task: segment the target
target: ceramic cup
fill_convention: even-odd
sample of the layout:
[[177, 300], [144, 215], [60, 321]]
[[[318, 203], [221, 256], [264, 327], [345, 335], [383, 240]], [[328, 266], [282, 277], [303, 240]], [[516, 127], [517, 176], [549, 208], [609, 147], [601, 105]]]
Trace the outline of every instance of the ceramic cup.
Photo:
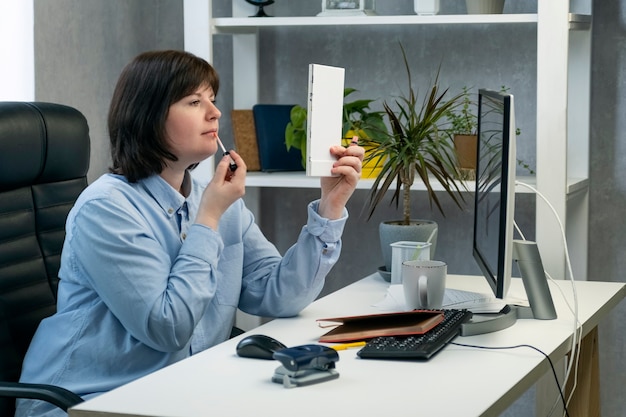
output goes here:
[[504, 4], [505, 0], [466, 0], [466, 5], [468, 14], [503, 14]]
[[391, 284], [402, 284], [402, 262], [409, 260], [430, 260], [430, 252], [431, 242], [399, 241], [389, 244], [392, 248], [391, 279]]
[[445, 283], [447, 272], [447, 265], [444, 261], [430, 260], [418, 260], [414, 261], [405, 261], [402, 265], [402, 282], [405, 298], [406, 306], [408, 310], [419, 309], [438, 309], [442, 307], [445, 289]]

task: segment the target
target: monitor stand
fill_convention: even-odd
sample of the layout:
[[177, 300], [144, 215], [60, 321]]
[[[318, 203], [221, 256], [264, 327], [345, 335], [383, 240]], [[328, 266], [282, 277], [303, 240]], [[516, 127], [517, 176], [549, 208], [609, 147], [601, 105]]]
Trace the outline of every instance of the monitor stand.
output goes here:
[[534, 319], [547, 320], [556, 319], [557, 315], [548, 285], [543, 266], [536, 242], [521, 240], [513, 240], [513, 259], [518, 263], [524, 287], [529, 303], [529, 307], [507, 305], [501, 312], [494, 314], [474, 314], [472, 320], [462, 325], [461, 330], [461, 336], [468, 336], [498, 331], [511, 326], [519, 319]]

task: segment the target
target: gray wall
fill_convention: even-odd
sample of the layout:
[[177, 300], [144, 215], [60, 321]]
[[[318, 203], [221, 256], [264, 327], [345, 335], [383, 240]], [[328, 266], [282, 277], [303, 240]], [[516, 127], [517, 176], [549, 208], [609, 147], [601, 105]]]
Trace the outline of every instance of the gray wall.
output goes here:
[[[625, 282], [626, 254], [626, 223], [623, 218], [626, 211], [626, 186], [624, 174], [626, 167], [626, 153], [622, 152], [626, 143], [625, 125], [626, 103], [626, 31], [624, 27], [626, 20], [626, 0], [613, 1], [594, 1], [594, 10], [592, 52], [590, 167], [589, 266], [588, 274], [592, 280]], [[609, 318], [600, 327], [600, 344], [602, 403], [604, 416], [626, 416], [624, 389], [626, 379], [626, 302], [622, 302]]]
[[182, 1], [160, 0], [106, 0], [37, 0], [35, 4], [35, 88], [36, 100], [59, 102], [81, 109], [89, 121], [92, 146], [89, 180], [92, 181], [108, 169], [110, 161], [106, 121], [109, 103], [117, 79], [123, 67], [138, 53], [152, 49], [183, 49], [182, 17]]
[[[517, 124], [523, 130], [518, 142], [518, 155], [534, 167], [536, 62], [534, 45], [536, 38], [534, 25], [521, 24], [512, 26], [384, 27], [263, 29], [260, 37], [262, 68], [261, 101], [265, 103], [305, 103], [307, 66], [311, 62], [346, 67], [346, 84], [361, 91], [362, 98], [390, 99], [406, 84], [397, 41], [401, 41], [409, 53], [409, 59], [416, 82], [427, 82], [441, 63], [441, 81], [455, 89], [467, 86], [509, 87], [516, 97]], [[79, 108], [89, 120], [92, 139], [92, 162], [89, 177], [92, 181], [105, 171], [109, 163], [106, 117], [110, 97], [121, 68], [139, 52], [150, 49], [183, 48], [181, 0], [40, 0], [35, 2], [36, 99], [65, 103]], [[609, 2], [597, 0], [594, 5], [591, 123], [591, 191], [589, 257], [589, 279], [626, 281], [623, 275], [626, 225], [621, 221], [626, 187], [620, 171], [626, 164], [626, 158], [620, 150], [625, 143], [620, 121], [626, 109], [623, 54], [626, 37], [623, 25], [626, 0]], [[360, 214], [368, 191], [357, 191], [348, 208], [351, 215], [345, 234], [342, 258], [329, 277], [325, 294], [374, 271], [382, 263], [376, 227], [380, 220], [399, 216], [394, 209], [379, 210], [369, 222]], [[626, 416], [622, 399], [626, 372], [626, 330], [623, 320], [626, 310], [625, 302], [600, 325], [600, 344], [602, 387], [602, 410], [604, 416]], [[413, 208], [416, 217], [435, 219], [441, 226], [437, 257], [448, 262], [452, 273], [480, 273], [471, 257], [471, 209], [462, 211], [446, 203], [445, 217], [430, 209], [424, 193], [414, 192]], [[320, 195], [317, 190], [265, 189], [261, 192], [262, 229], [284, 251], [293, 241], [305, 217], [304, 204]], [[224, 114], [221, 133], [226, 142], [232, 143], [229, 113], [232, 108], [232, 53], [230, 36], [218, 36], [215, 41], [214, 64], [223, 78], [218, 101]], [[280, 0], [266, 10], [277, 16], [314, 15], [321, 9], [319, 0]], [[530, 240], [534, 235], [534, 197], [523, 196], [518, 199], [516, 219]], [[412, 2], [408, 0], [378, 0], [378, 14], [412, 14]], [[532, 390], [505, 412], [508, 417], [534, 415]], [[536, 0], [506, 2], [505, 12], [536, 12]], [[464, 12], [463, 1], [441, 0], [442, 13]], [[230, 0], [218, 0], [214, 12], [225, 16], [230, 10]]]

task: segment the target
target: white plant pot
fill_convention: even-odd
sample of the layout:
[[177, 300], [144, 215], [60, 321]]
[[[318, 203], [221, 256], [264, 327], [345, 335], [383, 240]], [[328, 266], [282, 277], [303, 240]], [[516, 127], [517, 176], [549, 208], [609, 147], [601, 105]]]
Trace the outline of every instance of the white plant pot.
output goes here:
[[421, 15], [435, 15], [439, 13], [440, 0], [414, 0], [414, 10], [416, 14]]
[[504, 6], [504, 0], [466, 0], [467, 14], [502, 14]]

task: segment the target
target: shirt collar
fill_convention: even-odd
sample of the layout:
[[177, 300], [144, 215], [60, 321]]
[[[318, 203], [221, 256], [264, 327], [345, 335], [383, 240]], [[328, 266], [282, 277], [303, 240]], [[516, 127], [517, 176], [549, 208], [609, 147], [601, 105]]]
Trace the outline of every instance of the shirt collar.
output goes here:
[[[152, 195], [155, 200], [166, 214], [170, 217], [172, 216], [185, 204], [186, 198], [180, 193], [172, 187], [159, 175], [155, 174], [140, 181], [148, 192]], [[192, 186], [191, 176], [188, 171], [185, 171], [185, 175], [181, 186], [183, 193], [187, 196], [190, 194]]]

